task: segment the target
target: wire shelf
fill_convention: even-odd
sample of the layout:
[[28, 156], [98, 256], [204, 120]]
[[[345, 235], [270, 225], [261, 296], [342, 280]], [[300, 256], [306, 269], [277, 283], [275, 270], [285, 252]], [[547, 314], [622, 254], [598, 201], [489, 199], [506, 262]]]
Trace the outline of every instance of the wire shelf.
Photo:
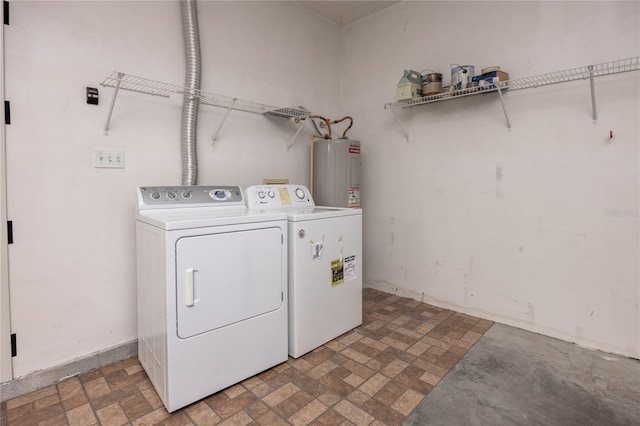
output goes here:
[[287, 118], [291, 118], [306, 119], [311, 113], [303, 109], [287, 108], [277, 108], [273, 107], [275, 108], [265, 113], [268, 115], [279, 117]]
[[511, 91], [531, 88], [579, 80], [590, 79], [590, 84], [593, 122], [596, 123], [598, 118], [596, 104], [594, 78], [609, 75], [640, 70], [640, 57], [632, 57], [603, 63], [547, 73], [535, 76], [505, 81], [500, 81], [496, 76], [491, 83], [465, 89], [440, 93], [433, 95], [404, 101], [394, 102], [384, 104], [384, 108], [392, 111], [405, 136], [406, 140], [409, 140], [409, 135], [396, 110], [425, 104], [449, 100], [469, 96], [497, 92], [508, 129], [511, 130], [511, 124], [503, 98], [503, 91]]
[[173, 94], [179, 93], [184, 90], [178, 86], [122, 73], [116, 72], [115, 71], [100, 84], [104, 87], [119, 87], [120, 89], [157, 96], [168, 97]]
[[518, 90], [573, 81], [588, 79], [592, 76], [597, 77], [615, 74], [632, 71], [640, 70], [640, 57], [631, 58], [607, 62], [595, 65], [586, 66], [559, 71], [547, 73], [535, 76], [522, 78], [508, 81], [510, 90]]
[[306, 111], [293, 108], [283, 108], [240, 99], [203, 91], [190, 89], [180, 86], [114, 71], [100, 84], [104, 87], [109, 87], [141, 93], [155, 96], [170, 97], [171, 95], [190, 96], [197, 97], [201, 104], [259, 114], [267, 114], [285, 118], [306, 118], [310, 113]]
[[275, 108], [270, 106], [250, 101], [248, 101], [236, 98], [231, 98], [213, 93], [203, 92], [199, 92], [200, 103], [202, 104], [229, 109], [259, 114], [263, 114], [270, 110], [270, 108]]
[[[479, 86], [458, 90], [444, 92], [429, 96], [402, 101], [384, 104], [385, 109], [390, 108], [403, 108], [437, 102], [447, 100], [455, 99], [472, 95], [483, 94], [494, 92], [498, 89], [494, 84], [491, 84], [483, 86]], [[508, 87], [508, 82], [500, 82], [500, 88], [504, 90]]]
[[[532, 88], [578, 80], [582, 80], [591, 78], [627, 72], [640, 70], [640, 57], [635, 57], [586, 66], [542, 74], [540, 75], [500, 82], [500, 88], [511, 91]], [[482, 94], [494, 92], [498, 89], [493, 84], [486, 86], [479, 86], [466, 89], [440, 93], [435, 95], [403, 101], [384, 104], [385, 109], [390, 108], [404, 108], [436, 102], [454, 99], [471, 95]]]

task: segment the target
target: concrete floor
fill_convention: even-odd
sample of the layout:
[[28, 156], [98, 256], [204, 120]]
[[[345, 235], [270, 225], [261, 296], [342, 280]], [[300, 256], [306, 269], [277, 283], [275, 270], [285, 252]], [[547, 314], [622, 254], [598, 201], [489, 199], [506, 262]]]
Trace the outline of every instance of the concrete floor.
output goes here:
[[405, 421], [403, 425], [492, 425], [557, 425], [561, 426], [610, 425], [640, 425], [640, 361], [585, 349], [573, 344], [496, 323], [417, 407]]

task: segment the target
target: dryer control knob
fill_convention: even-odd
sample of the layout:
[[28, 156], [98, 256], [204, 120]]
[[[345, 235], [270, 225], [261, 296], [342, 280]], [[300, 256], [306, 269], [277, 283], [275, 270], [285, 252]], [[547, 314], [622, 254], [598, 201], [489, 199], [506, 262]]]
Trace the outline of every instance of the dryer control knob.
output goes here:
[[265, 193], [263, 191], [259, 191], [257, 195], [258, 195], [258, 197], [262, 199], [265, 198]]
[[183, 199], [190, 199], [192, 194], [192, 192], [190, 191], [184, 191], [183, 193], [182, 191], [182, 195], [181, 193]]
[[271, 198], [274, 198], [275, 196], [275, 192], [273, 191], [269, 191], [267, 195]]
[[296, 196], [301, 200], [305, 198], [305, 191], [300, 188], [296, 188], [295, 193]]
[[158, 192], [153, 192], [150, 194], [150, 198], [154, 200], [159, 200], [161, 198], [161, 194]]
[[175, 198], [177, 197], [176, 193], [168, 191], [166, 194], [167, 198], [171, 200], [177, 199]]
[[229, 192], [222, 189], [214, 189], [216, 190], [211, 190], [209, 193], [210, 197], [216, 200], [225, 200], [229, 198], [230, 197], [230, 193]]

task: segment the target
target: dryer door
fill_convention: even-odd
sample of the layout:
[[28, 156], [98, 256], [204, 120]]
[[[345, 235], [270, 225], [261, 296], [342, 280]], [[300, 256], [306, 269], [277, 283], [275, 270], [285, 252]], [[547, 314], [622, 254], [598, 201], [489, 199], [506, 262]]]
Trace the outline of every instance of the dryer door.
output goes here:
[[187, 338], [276, 310], [283, 304], [283, 263], [282, 233], [280, 228], [257, 229], [180, 238], [176, 244], [176, 287], [177, 331], [178, 338]]

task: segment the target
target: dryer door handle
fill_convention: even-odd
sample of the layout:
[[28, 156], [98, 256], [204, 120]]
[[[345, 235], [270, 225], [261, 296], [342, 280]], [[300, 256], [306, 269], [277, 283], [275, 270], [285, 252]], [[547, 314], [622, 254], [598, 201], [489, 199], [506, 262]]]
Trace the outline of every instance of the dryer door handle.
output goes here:
[[185, 297], [184, 302], [187, 307], [194, 307], [194, 275], [197, 270], [193, 268], [189, 268], [185, 270], [184, 284], [185, 288], [184, 289], [184, 293]]

